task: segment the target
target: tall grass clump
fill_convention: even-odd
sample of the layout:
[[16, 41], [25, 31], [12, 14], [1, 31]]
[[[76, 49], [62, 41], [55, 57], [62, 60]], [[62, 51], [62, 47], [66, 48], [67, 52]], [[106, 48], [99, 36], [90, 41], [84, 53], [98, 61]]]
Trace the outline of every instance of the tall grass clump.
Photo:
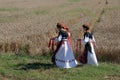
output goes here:
[[16, 53], [22, 55], [26, 55], [30, 53], [29, 50], [29, 45], [27, 44], [25, 45], [24, 45], [20, 47], [18, 52]]
[[98, 48], [100, 49], [96, 51], [98, 58], [100, 61], [106, 62], [119, 63], [120, 63], [120, 54], [119, 56], [120, 50], [110, 49], [100, 48], [102, 49]]

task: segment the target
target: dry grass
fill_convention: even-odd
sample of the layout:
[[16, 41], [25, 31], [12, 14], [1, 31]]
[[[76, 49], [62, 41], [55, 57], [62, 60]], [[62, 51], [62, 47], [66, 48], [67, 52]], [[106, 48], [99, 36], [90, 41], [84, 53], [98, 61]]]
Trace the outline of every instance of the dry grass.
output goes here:
[[[39, 0], [22, 0], [14, 1], [16, 0], [8, 1], [9, 0], [3, 1], [1, 0], [0, 3], [1, 3], [0, 14], [2, 15], [0, 19], [1, 24], [0, 29], [1, 27], [0, 34], [1, 44], [2, 46], [5, 42], [5, 46], [7, 43], [9, 47], [11, 43], [21, 44], [24, 45], [29, 44], [31, 48], [31, 49], [35, 50], [39, 50], [36, 52], [39, 53], [41, 52], [41, 49], [47, 46], [47, 43], [49, 38], [54, 36], [55, 35], [55, 31], [54, 29], [56, 25], [57, 22], [61, 22], [66, 23], [70, 28], [72, 33], [72, 30], [75, 30], [79, 28], [79, 25], [82, 25], [79, 20], [80, 18], [83, 24], [89, 21], [93, 16], [90, 15], [94, 14], [96, 13], [91, 11], [91, 10], [97, 3], [98, 2], [94, 0], [96, 3], [93, 4], [89, 6], [86, 4], [90, 3], [88, 1], [78, 0], [77, 1], [77, 3], [70, 0], [53, 1], [53, 4], [50, 0], [50, 4], [48, 0], [41, 1]], [[32, 50], [30, 50], [31, 54], [32, 53], [36, 53], [35, 51], [31, 52]], [[7, 51], [4, 52], [10, 51], [6, 49]], [[59, 2], [59, 5], [55, 5], [58, 4]], [[73, 36], [75, 36], [74, 34]], [[30, 6], [32, 7], [29, 7]], [[99, 9], [99, 6], [98, 7]], [[79, 8], [80, 7], [82, 8]]]
[[95, 31], [96, 39], [98, 46], [98, 50], [97, 50], [98, 52], [96, 53], [100, 53], [98, 55], [100, 59], [104, 61], [108, 60], [109, 61], [118, 62], [120, 63], [120, 38], [119, 39], [120, 30], [119, 32], [120, 28], [119, 26], [120, 26], [119, 20], [120, 22], [120, 8], [117, 8], [120, 6], [118, 5], [119, 1], [117, 0], [116, 1], [116, 2], [111, 1], [113, 0], [109, 0], [109, 4], [106, 4], [108, 5], [104, 8], [104, 12], [101, 17], [99, 21], [95, 26], [94, 31]]

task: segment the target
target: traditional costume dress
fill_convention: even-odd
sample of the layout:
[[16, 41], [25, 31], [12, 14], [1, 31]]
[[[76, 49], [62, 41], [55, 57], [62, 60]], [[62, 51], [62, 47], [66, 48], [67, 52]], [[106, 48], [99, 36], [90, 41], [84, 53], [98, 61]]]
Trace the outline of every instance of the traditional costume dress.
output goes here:
[[89, 32], [85, 32], [84, 35], [84, 39], [82, 40], [82, 44], [86, 45], [85, 46], [84, 53], [83, 51], [82, 55], [80, 55], [78, 59], [81, 63], [86, 64], [84, 63], [96, 65], [98, 66], [98, 62], [96, 56], [94, 48], [94, 44], [93, 44], [95, 41], [95, 39], [93, 35]]
[[58, 44], [58, 45], [55, 57], [55, 62], [58, 67], [63, 68], [71, 68], [77, 66], [77, 62], [76, 61], [72, 50], [70, 44], [68, 37], [68, 33], [66, 31], [62, 30], [60, 30], [58, 37], [54, 40], [59, 43]]

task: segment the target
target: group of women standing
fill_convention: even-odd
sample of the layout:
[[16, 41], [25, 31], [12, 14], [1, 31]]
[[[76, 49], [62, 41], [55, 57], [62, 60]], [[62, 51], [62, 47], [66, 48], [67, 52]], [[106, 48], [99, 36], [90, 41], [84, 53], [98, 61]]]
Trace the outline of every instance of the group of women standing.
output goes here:
[[90, 29], [89, 25], [84, 25], [82, 26], [84, 31], [84, 36], [82, 40], [81, 41], [82, 45], [84, 45], [84, 50], [82, 54], [76, 59], [75, 59], [72, 48], [70, 41], [70, 34], [69, 30], [66, 25], [65, 25], [61, 23], [57, 23], [56, 27], [57, 27], [58, 32], [58, 36], [55, 38], [54, 39], [54, 40], [56, 43], [57, 44], [56, 49], [54, 52], [54, 56], [53, 54], [52, 59], [53, 64], [55, 64], [57, 66], [61, 68], [71, 68], [76, 67], [79, 63], [86, 64], [90, 64], [98, 66], [98, 64], [94, 48], [96, 46], [94, 37], [93, 35], [90, 31]]

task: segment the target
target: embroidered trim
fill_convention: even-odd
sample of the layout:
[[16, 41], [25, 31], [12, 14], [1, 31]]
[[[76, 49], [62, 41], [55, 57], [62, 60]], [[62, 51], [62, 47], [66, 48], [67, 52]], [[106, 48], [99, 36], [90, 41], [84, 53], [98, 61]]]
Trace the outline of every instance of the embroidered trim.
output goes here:
[[68, 63], [66, 62], [71, 62], [75, 61], [75, 59], [64, 61], [65, 60], [55, 59], [57, 61], [66, 63], [64, 62]]

